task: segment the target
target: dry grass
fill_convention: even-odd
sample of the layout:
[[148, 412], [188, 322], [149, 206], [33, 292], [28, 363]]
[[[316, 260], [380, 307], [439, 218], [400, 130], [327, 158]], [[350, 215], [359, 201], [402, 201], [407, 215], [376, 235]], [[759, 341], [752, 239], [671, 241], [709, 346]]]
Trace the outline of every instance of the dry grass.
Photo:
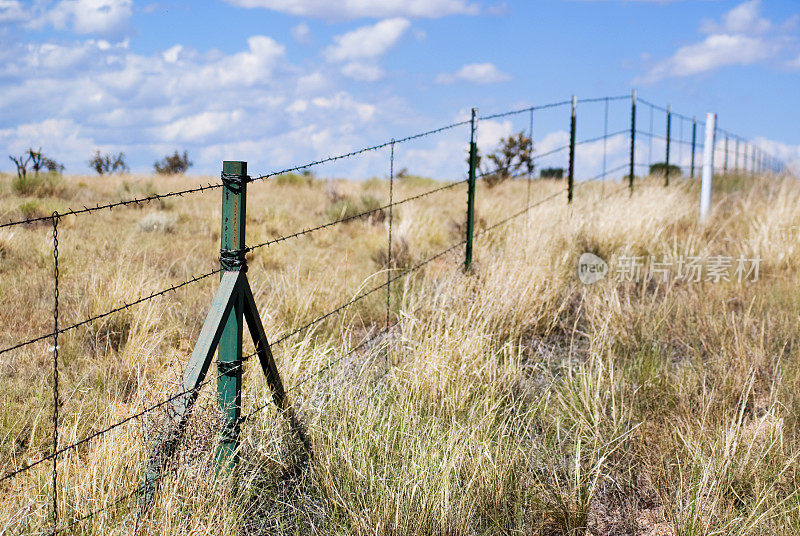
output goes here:
[[[153, 509], [139, 517], [135, 498], [72, 527], [77, 534], [336, 534], [789, 535], [800, 533], [799, 351], [800, 185], [793, 179], [724, 177], [718, 180], [713, 217], [706, 226], [697, 222], [697, 185], [684, 182], [666, 189], [645, 179], [632, 197], [597, 184], [579, 186], [572, 208], [559, 198], [477, 240], [474, 272], [462, 274], [462, 248], [396, 284], [390, 299], [397, 327], [351, 355], [344, 354], [385, 322], [385, 295], [381, 292], [274, 349], [291, 402], [309, 429], [314, 457], [306, 457], [280, 414], [271, 405], [243, 425], [240, 469], [233, 478], [215, 478], [212, 463], [219, 424], [212, 390], [204, 391], [172, 471], [164, 478]], [[400, 207], [395, 213], [395, 252], [403, 256], [388, 264], [384, 218], [363, 219], [251, 253], [248, 272], [267, 332], [273, 339], [386, 280], [386, 268], [401, 270], [462, 239], [465, 193], [462, 186]], [[219, 241], [219, 191], [160, 204], [63, 219], [60, 231], [62, 325], [70, 323], [215, 268]], [[171, 394], [198, 333], [218, 279], [210, 278], [62, 336], [61, 345], [62, 446]], [[65, 455], [59, 461], [59, 500], [63, 524], [134, 490], [161, 414], [156, 410]], [[249, 185], [247, 243], [261, 242], [386, 200], [386, 183], [287, 179]], [[0, 356], [0, 465], [3, 473], [46, 454], [50, 446], [50, 341]], [[51, 228], [39, 226], [0, 231], [0, 345], [4, 347], [52, 329]], [[579, 255], [591, 250], [615, 265], [623, 255], [759, 255], [763, 260], [757, 282], [617, 281], [613, 276], [587, 287], [574, 276]], [[198, 180], [176, 177], [70, 178], [48, 197], [19, 197], [9, 185], [0, 187], [0, 216], [10, 217], [185, 187]], [[0, 533], [48, 532], [51, 466], [45, 463], [0, 485]], [[522, 208], [526, 184], [509, 183], [478, 193], [479, 229]], [[256, 365], [245, 372], [245, 411], [270, 399]], [[534, 201], [555, 193], [562, 183], [534, 182]], [[395, 200], [427, 190], [427, 183], [398, 184]], [[321, 375], [308, 375], [341, 358]]]

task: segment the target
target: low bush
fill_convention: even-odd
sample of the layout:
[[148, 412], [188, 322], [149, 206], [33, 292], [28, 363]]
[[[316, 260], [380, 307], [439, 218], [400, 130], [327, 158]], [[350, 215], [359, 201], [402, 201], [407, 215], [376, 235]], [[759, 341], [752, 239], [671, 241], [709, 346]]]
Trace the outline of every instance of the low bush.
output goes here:
[[163, 175], [172, 175], [185, 173], [193, 164], [188, 157], [188, 152], [184, 151], [182, 155], [175, 151], [173, 155], [167, 155], [160, 161], [154, 162], [155, 173]]
[[48, 197], [57, 196], [61, 194], [65, 191], [65, 186], [60, 175], [54, 172], [47, 172], [47, 173], [19, 175], [12, 180], [12, 190], [19, 195], [25, 196]]
[[[650, 175], [664, 176], [666, 172], [667, 168], [666, 163], [661, 162], [650, 165], [649, 170]], [[681, 168], [670, 163], [669, 168], [669, 176], [681, 176], [682, 174]]]

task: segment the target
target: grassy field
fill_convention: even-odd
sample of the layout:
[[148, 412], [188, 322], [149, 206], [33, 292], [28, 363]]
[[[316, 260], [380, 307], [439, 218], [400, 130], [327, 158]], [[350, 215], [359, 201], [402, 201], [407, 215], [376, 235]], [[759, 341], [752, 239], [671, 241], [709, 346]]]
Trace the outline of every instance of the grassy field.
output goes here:
[[[382, 290], [273, 348], [289, 399], [308, 429], [313, 453], [307, 456], [279, 412], [269, 404], [243, 425], [240, 469], [232, 478], [215, 478], [212, 462], [219, 429], [213, 386], [205, 388], [179, 452], [149, 512], [139, 516], [135, 499], [110, 505], [134, 490], [163, 414], [155, 410], [63, 455], [58, 462], [60, 526], [103, 506], [107, 510], [70, 528], [73, 534], [608, 535], [792, 535], [800, 533], [800, 348], [800, 185], [795, 179], [727, 177], [717, 179], [713, 215], [705, 225], [697, 221], [699, 184], [677, 180], [666, 190], [659, 179], [641, 179], [632, 197], [615, 182], [579, 185], [569, 209], [564, 194], [477, 238], [474, 272], [464, 275], [462, 246], [393, 285], [389, 320], [396, 325], [385, 334], [386, 295]], [[395, 208], [392, 265], [388, 265], [385, 212], [250, 252], [248, 273], [267, 333], [274, 340], [378, 284], [463, 239], [466, 195], [464, 185]], [[150, 204], [63, 219], [59, 225], [61, 325], [70, 324], [218, 267], [220, 190]], [[215, 275], [63, 335], [60, 340], [61, 445], [68, 444], [169, 396], [175, 389], [218, 282]], [[248, 186], [248, 244], [258, 243], [388, 202], [387, 181], [348, 182], [285, 176]], [[0, 355], [0, 474], [46, 455], [51, 447], [52, 340]], [[52, 227], [47, 223], [0, 230], [0, 349], [52, 330]], [[183, 188], [215, 179], [198, 177], [68, 177], [19, 186], [7, 175], [0, 180], [1, 221]], [[52, 465], [45, 463], [0, 484], [0, 533], [49, 533]], [[527, 183], [518, 181], [478, 190], [478, 231], [525, 207]], [[701, 259], [705, 270], [699, 281], [673, 273], [628, 281], [621, 268], [631, 258]], [[268, 402], [270, 393], [256, 364], [245, 369], [244, 412]], [[578, 258], [589, 251], [608, 261], [610, 275], [587, 286], [576, 277]], [[394, 200], [421, 193], [440, 184], [413, 177], [396, 183]], [[533, 203], [564, 189], [563, 181], [533, 181]], [[708, 280], [711, 263], [733, 258], [730, 280]], [[734, 268], [739, 257], [760, 258], [758, 273], [737, 277]], [[348, 354], [368, 336], [370, 343]]]

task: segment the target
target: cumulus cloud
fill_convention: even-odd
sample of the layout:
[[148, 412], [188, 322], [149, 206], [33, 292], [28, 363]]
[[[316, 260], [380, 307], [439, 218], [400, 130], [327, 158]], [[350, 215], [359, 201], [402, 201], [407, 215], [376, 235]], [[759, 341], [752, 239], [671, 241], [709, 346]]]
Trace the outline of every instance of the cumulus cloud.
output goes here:
[[118, 35], [128, 29], [128, 23], [132, 13], [132, 0], [61, 0], [53, 8], [46, 11], [37, 19], [31, 22], [34, 27], [48, 24], [57, 29], [66, 29], [81, 34]]
[[475, 63], [465, 65], [458, 71], [452, 74], [448, 73], [443, 73], [437, 76], [436, 81], [441, 84], [450, 84], [458, 82], [466, 82], [476, 84], [489, 84], [503, 82], [511, 80], [511, 76], [501, 71], [493, 63]]
[[335, 19], [403, 17], [437, 18], [457, 14], [477, 14], [479, 10], [478, 6], [463, 0], [345, 0], [337, 2], [332, 2], [328, 0], [225, 0], [234, 5], [249, 8], [263, 8], [293, 15]]
[[776, 45], [762, 38], [743, 35], [716, 34], [708, 36], [702, 43], [685, 46], [678, 49], [672, 57], [655, 65], [642, 82], [654, 82], [669, 77], [684, 77], [702, 73], [725, 66], [736, 65], [750, 65], [771, 57], [778, 49]]
[[395, 46], [410, 26], [410, 22], [404, 18], [397, 17], [380, 21], [373, 25], [363, 26], [344, 34], [335, 36], [332, 44], [323, 51], [323, 55], [330, 63], [345, 63], [341, 68], [341, 73], [346, 77], [363, 82], [374, 82], [382, 78], [385, 74], [382, 68], [376, 64], [378, 59]]
[[[304, 71], [287, 62], [284, 46], [268, 36], [250, 36], [244, 49], [228, 54], [201, 52], [180, 44], [146, 55], [133, 53], [126, 44], [92, 39], [68, 44], [16, 44], [9, 49], [8, 60], [0, 64], [0, 74], [6, 81], [0, 96], [0, 118], [6, 127], [0, 129], [0, 144], [12, 151], [37, 145], [66, 165], [69, 172], [87, 172], [86, 160], [94, 149], [126, 151], [134, 169], [149, 169], [154, 160], [175, 149], [188, 149], [199, 172], [214, 172], [222, 159], [240, 158], [252, 162], [254, 167], [266, 169], [300, 163], [387, 137], [381, 113], [398, 107], [385, 105], [380, 98], [365, 100], [333, 87], [322, 71]], [[92, 66], [92, 77], [85, 76], [84, 66]]]
[[18, 22], [26, 20], [29, 16], [24, 9], [22, 4], [17, 0], [0, 0], [0, 23], [7, 23]]
[[323, 52], [328, 61], [339, 62], [362, 59], [374, 59], [383, 55], [396, 44], [410, 26], [410, 22], [404, 18], [391, 18], [379, 22], [373, 25], [364, 26], [347, 33], [333, 37], [334, 43]]
[[785, 49], [786, 41], [780, 34], [775, 32], [773, 23], [761, 16], [761, 0], [748, 0], [726, 13], [720, 21], [706, 21], [701, 24], [700, 32], [707, 35], [702, 41], [681, 47], [671, 56], [652, 65], [646, 74], [634, 81], [638, 83], [653, 83], [669, 77], [687, 77], [733, 65], [750, 65], [772, 59]]

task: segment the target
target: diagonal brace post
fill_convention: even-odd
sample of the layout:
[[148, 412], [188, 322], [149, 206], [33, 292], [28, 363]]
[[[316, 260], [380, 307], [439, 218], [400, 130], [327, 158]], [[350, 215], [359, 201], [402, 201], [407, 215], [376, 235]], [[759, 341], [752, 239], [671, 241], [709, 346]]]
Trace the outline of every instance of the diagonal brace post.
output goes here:
[[166, 418], [147, 463], [143, 480], [139, 492], [142, 505], [146, 508], [151, 504], [157, 483], [164, 465], [172, 456], [181, 438], [188, 418], [204, 381], [223, 332], [224, 322], [234, 307], [234, 303], [241, 294], [240, 288], [247, 282], [242, 272], [226, 272], [214, 297], [197, 342], [185, 370], [178, 393], [168, 407]]

